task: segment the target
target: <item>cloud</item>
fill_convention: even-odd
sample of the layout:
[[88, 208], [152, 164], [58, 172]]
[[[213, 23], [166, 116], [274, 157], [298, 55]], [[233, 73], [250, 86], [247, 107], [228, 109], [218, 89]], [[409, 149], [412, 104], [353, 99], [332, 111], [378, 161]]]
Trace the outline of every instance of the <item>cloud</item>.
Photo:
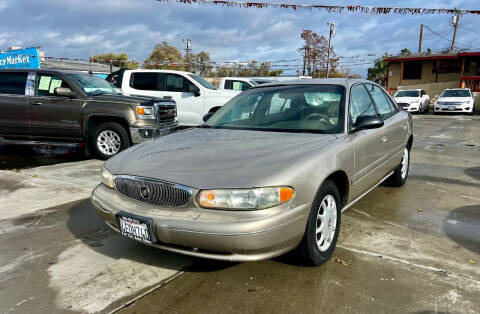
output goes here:
[[[344, 56], [375, 54], [381, 55], [385, 52], [398, 53], [400, 49], [405, 48], [415, 51], [418, 46], [419, 25], [422, 23], [450, 38], [449, 15], [421, 16], [346, 14], [333, 14], [317, 11], [274, 9], [234, 8], [206, 5], [186, 5], [173, 2], [165, 3], [152, 0], [139, 1], [131, 0], [106, 0], [100, 1], [74, 0], [12, 1], [0, 0], [0, 19], [3, 23], [0, 38], [0, 50], [12, 45], [30, 46], [39, 45], [46, 50], [48, 56], [86, 58], [93, 54], [108, 52], [126, 52], [132, 59], [143, 60], [148, 56], [155, 45], [165, 40], [182, 50], [185, 44], [181, 39], [188, 38], [193, 39], [193, 49], [197, 52], [203, 50], [210, 53], [212, 60], [223, 61], [244, 61], [253, 59], [267, 61], [300, 59], [297, 49], [302, 43], [300, 35], [303, 29], [311, 29], [322, 35], [328, 36], [328, 21], [336, 22], [337, 34], [331, 41], [337, 55]], [[478, 0], [429, 0], [428, 7], [478, 8]], [[425, 29], [424, 48], [441, 49], [447, 47], [450, 43]], [[474, 45], [479, 35], [464, 28], [459, 28], [458, 43]], [[479, 29], [480, 22], [476, 16], [463, 15], [460, 23], [471, 29]], [[427, 5], [424, 0], [404, 0], [400, 6], [422, 7]], [[372, 0], [372, 5], [399, 6], [396, 0]], [[352, 65], [352, 72], [365, 75], [368, 65]], [[338, 5], [350, 4], [349, 0], [337, 0]], [[375, 57], [362, 57], [371, 61]]]

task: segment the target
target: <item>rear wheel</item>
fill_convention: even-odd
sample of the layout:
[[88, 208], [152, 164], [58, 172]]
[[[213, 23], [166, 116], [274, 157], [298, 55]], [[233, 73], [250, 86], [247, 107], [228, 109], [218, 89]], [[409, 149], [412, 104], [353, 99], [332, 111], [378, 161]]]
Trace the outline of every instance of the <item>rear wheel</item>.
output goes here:
[[406, 182], [408, 177], [410, 160], [410, 151], [408, 147], [405, 147], [401, 163], [398, 165], [394, 172], [388, 179], [388, 183], [390, 186], [397, 187], [403, 186]]
[[322, 185], [316, 197], [313, 202], [307, 224], [306, 230], [299, 248], [305, 261], [309, 264], [318, 266], [326, 262], [331, 256], [336, 246], [340, 227], [341, 217], [341, 211], [342, 205], [340, 199], [340, 195], [337, 186], [331, 181], [327, 180]]
[[129, 147], [130, 143], [128, 135], [126, 131], [120, 124], [112, 122], [100, 124], [94, 132], [94, 134], [91, 138], [90, 145], [96, 156], [100, 159], [105, 160], [115, 155], [121, 151]]

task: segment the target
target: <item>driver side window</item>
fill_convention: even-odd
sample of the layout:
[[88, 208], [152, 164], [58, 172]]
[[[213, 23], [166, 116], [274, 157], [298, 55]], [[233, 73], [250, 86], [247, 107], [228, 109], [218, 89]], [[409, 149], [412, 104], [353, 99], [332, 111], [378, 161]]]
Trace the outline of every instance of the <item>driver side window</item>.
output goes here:
[[61, 78], [55, 75], [51, 74], [37, 74], [35, 84], [35, 96], [54, 96], [55, 88], [60, 87], [69, 88], [69, 85]]
[[366, 89], [363, 85], [356, 85], [351, 89], [350, 100], [349, 112], [350, 122], [352, 126], [355, 125], [356, 121], [359, 116], [376, 116], [377, 114], [372, 100], [369, 94]]

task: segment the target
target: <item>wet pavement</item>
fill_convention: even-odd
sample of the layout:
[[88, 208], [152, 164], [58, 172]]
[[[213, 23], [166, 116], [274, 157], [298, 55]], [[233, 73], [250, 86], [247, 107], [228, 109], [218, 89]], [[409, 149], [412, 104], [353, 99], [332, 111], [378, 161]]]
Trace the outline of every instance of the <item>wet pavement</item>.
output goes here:
[[[92, 160], [31, 168], [16, 172], [0, 170], [0, 312], [12, 313], [97, 312], [146, 313], [217, 313], [238, 312], [355, 313], [378, 312], [401, 313], [480, 313], [480, 117], [416, 115], [415, 120], [414, 143], [409, 181], [403, 188], [378, 187], [345, 213], [342, 218], [341, 235], [332, 260], [319, 267], [304, 267], [293, 253], [267, 261], [234, 264], [189, 258], [142, 245], [115, 234], [97, 217], [85, 195], [96, 181], [101, 162]], [[17, 208], [11, 196], [28, 199], [28, 192], [39, 196], [21, 205], [28, 208], [12, 214]], [[68, 201], [68, 192], [79, 196], [78, 201]], [[54, 198], [48, 195], [55, 192], [67, 196]], [[61, 185], [68, 181], [70, 191]], [[44, 182], [54, 187], [45, 190]]]

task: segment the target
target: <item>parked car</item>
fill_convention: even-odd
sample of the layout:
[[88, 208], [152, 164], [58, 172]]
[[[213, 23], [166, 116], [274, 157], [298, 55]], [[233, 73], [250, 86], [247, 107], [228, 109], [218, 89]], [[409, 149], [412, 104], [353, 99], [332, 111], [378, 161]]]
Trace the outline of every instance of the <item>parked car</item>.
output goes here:
[[260, 85], [253, 80], [253, 79], [238, 77], [222, 77], [219, 84], [219, 89], [224, 89], [240, 91], [244, 91], [254, 86], [258, 85]]
[[422, 89], [407, 89], [405, 90], [400, 90], [395, 93], [394, 98], [397, 103], [402, 109], [407, 111], [412, 112], [424, 113], [429, 111], [430, 99], [428, 94]]
[[473, 114], [474, 104], [474, 99], [471, 92], [469, 88], [456, 88], [454, 89], [448, 89], [444, 90], [440, 96], [436, 99], [434, 106], [434, 113], [447, 112], [451, 112], [466, 113]]
[[195, 126], [201, 124], [203, 115], [209, 112], [214, 112], [232, 98], [239, 93], [238, 91], [224, 90], [220, 90], [197, 74], [181, 71], [159, 70], [124, 70], [122, 74], [112, 73], [112, 77], [116, 76], [116, 86], [121, 88], [123, 94], [131, 96], [166, 97], [173, 99], [177, 105], [178, 122], [183, 126]]
[[58, 146], [63, 145], [79, 145], [88, 144], [89, 149], [102, 159], [107, 159], [132, 145], [157, 136], [167, 134], [175, 130], [178, 125], [176, 117], [176, 106], [173, 100], [122, 96], [116, 88], [106, 81], [92, 74], [74, 71], [54, 70], [20, 70], [0, 70], [0, 143]]
[[316, 265], [324, 263], [333, 253], [338, 237], [342, 212], [351, 206], [385, 179], [395, 186], [402, 186], [407, 180], [412, 142], [412, 119], [409, 113], [399, 109], [391, 97], [378, 85], [369, 81], [348, 79], [319, 79], [256, 86], [240, 94], [220, 109], [202, 126], [166, 136], [119, 154], [105, 163], [102, 174], [102, 182], [94, 189], [91, 200], [98, 214], [115, 230], [126, 236], [157, 248], [200, 257], [233, 261], [248, 261], [272, 258], [298, 247], [307, 261]]

